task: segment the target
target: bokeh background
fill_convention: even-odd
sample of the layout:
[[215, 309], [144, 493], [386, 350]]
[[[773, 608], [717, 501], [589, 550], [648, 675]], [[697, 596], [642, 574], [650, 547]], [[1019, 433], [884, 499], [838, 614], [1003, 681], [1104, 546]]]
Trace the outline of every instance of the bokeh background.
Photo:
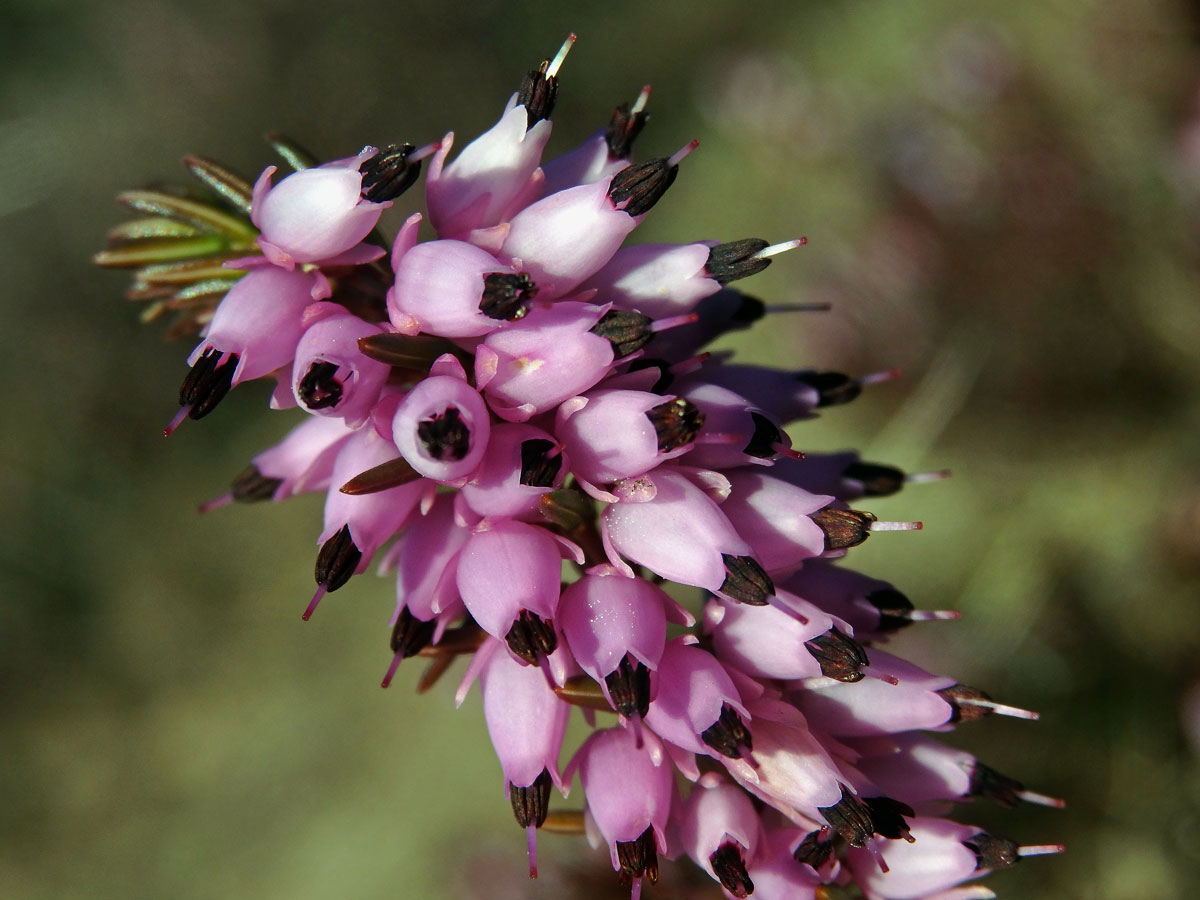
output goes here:
[[[331, 158], [370, 143], [473, 135], [490, 125], [523, 72], [574, 30], [581, 36], [565, 67], [551, 151], [567, 149], [648, 81], [655, 87], [642, 154], [669, 153], [695, 135], [703, 143], [638, 239], [810, 238], [745, 287], [770, 302], [832, 302], [831, 313], [782, 315], [729, 343], [757, 360], [862, 373], [899, 366], [906, 376], [791, 432], [805, 450], [864, 447], [866, 458], [955, 474], [869, 506], [882, 517], [924, 519], [924, 533], [879, 535], [852, 554], [859, 567], [892, 580], [922, 607], [961, 609], [963, 620], [911, 628], [901, 641], [914, 660], [1044, 714], [1041, 723], [994, 719], [960, 731], [957, 740], [1035, 789], [1069, 798], [1066, 811], [968, 806], [964, 818], [1028, 842], [1066, 841], [1066, 856], [1027, 862], [988, 881], [1003, 898], [1194, 898], [1200, 890], [1200, 629], [1197, 612], [1200, 559], [1200, 30], [1196, 4], [1163, 0], [918, 0], [749, 3], [313, 2], [7, 0], [0, 8], [0, 485], [5, 536], [0, 547], [0, 896], [22, 900], [93, 898], [621, 897], [605, 858], [574, 838], [543, 838], [543, 878], [532, 884], [475, 698], [452, 710], [454, 674], [425, 697], [413, 697], [419, 662], [380, 692], [393, 587], [366, 575], [325, 602], [312, 624], [302, 625], [321, 510], [316, 498], [195, 515], [193, 510], [290, 426], [287, 415], [262, 415], [266, 390], [243, 387], [212, 417], [162, 441], [190, 343], [166, 343], [123, 297], [125, 275], [91, 269], [87, 261], [122, 215], [110, 199], [119, 189], [183, 177], [183, 153], [212, 155], [251, 175], [272, 161], [259, 135], [278, 128]], [[717, 896], [709, 886], [672, 877], [648, 897]]]

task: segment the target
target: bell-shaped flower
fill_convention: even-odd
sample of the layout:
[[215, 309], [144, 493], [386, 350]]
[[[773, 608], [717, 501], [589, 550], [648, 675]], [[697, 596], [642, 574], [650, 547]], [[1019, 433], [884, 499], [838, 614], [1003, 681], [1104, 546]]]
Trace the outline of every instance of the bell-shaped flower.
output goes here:
[[[559, 602], [562, 552], [560, 543], [544, 528], [509, 519], [480, 523], [467, 540], [460, 553], [456, 573], [457, 588], [468, 611], [485, 631], [498, 639], [507, 641], [510, 649], [530, 663], [553, 651], [558, 644], [553, 622]], [[526, 638], [533, 639], [533, 648], [526, 646]]]
[[397, 458], [396, 448], [373, 428], [361, 428], [353, 434], [340, 451], [334, 464], [324, 510], [324, 529], [317, 542], [321, 545], [316, 567], [317, 592], [304, 615], [308, 619], [325, 593], [337, 590], [353, 575], [365, 571], [376, 551], [403, 528], [423, 495], [430, 489], [427, 482], [417, 481], [369, 494], [352, 495], [341, 492], [340, 487], [356, 475]]
[[382, 333], [381, 327], [365, 321], [334, 304], [329, 303], [310, 311], [309, 324], [297, 347], [291, 380], [292, 394], [296, 402], [312, 414], [342, 418], [352, 427], [365, 421], [377, 401], [391, 371], [390, 366], [363, 355], [358, 348], [358, 339]]
[[492, 254], [472, 244], [455, 240], [439, 240], [416, 244], [393, 260], [395, 282], [386, 294], [389, 318], [398, 331], [405, 334], [428, 333], [451, 338], [482, 336], [525, 315], [528, 301], [538, 292], [536, 286], [527, 276], [516, 273], [512, 267], [499, 263]]
[[711, 601], [706, 608], [705, 627], [712, 639], [714, 651], [722, 661], [758, 678], [792, 680], [820, 677], [823, 673], [820, 661], [809, 648], [809, 643], [834, 628], [834, 620], [818, 608], [782, 591], [777, 591], [774, 605], [755, 607]]
[[663, 754], [662, 747], [653, 735], [645, 735], [641, 741], [628, 730], [620, 728], [594, 731], [580, 748], [568, 767], [568, 776], [577, 770], [584, 790], [588, 811], [600, 833], [609, 846], [613, 868], [634, 882], [635, 897], [643, 877], [655, 882], [658, 874], [658, 854], [666, 851], [666, 828], [674, 794], [673, 769]]
[[721, 284], [705, 275], [705, 266], [711, 249], [718, 241], [704, 241], [690, 244], [638, 244], [619, 249], [602, 268], [580, 285], [583, 290], [596, 290], [598, 299], [625, 309], [636, 310], [654, 318], [664, 318], [692, 312], [700, 301], [721, 289]]
[[397, 606], [393, 625], [403, 608], [422, 621], [429, 621], [439, 616], [461, 613], [462, 609], [455, 581], [455, 560], [471, 531], [455, 520], [453, 498], [448, 495], [438, 495], [426, 515], [415, 520], [388, 555], [385, 564], [397, 570]]
[[806, 866], [798, 864], [792, 853], [795, 829], [772, 829], [767, 832], [760, 851], [749, 867], [749, 873], [754, 885], [753, 900], [815, 900], [817, 889], [822, 882], [822, 878]]
[[750, 464], [771, 465], [775, 458], [788, 452], [791, 446], [791, 439], [767, 414], [752, 405], [746, 398], [715, 384], [690, 379], [676, 387], [679, 395], [695, 405], [704, 417], [704, 422], [696, 436], [696, 444], [687, 457], [688, 464], [717, 469], [731, 468]]
[[922, 620], [958, 618], [957, 612], [915, 610], [908, 598], [889, 583], [837, 565], [832, 560], [815, 559], [806, 561], [800, 569], [782, 580], [782, 586], [848, 623], [856, 634], [863, 636], [890, 632]]
[[608, 506], [602, 514], [602, 534], [614, 565], [620, 565], [619, 554], [648, 568], [665, 579], [704, 588], [735, 600], [761, 606], [775, 590], [769, 578], [752, 556], [752, 548], [738, 534], [715, 502], [680, 471], [664, 465], [637, 481], [652, 487], [653, 498], [642, 502], [621, 501]]
[[915, 817], [909, 821], [914, 842], [890, 841], [883, 850], [888, 870], [883, 872], [871, 854], [861, 850], [851, 850], [846, 862], [858, 883], [873, 896], [885, 900], [917, 900], [951, 888], [981, 872], [977, 853], [966, 844], [981, 831], [978, 827], [962, 824], [939, 818]]
[[576, 302], [565, 302], [535, 308], [523, 319], [488, 335], [476, 350], [476, 382], [488, 397], [491, 407], [500, 417], [510, 421], [524, 421], [536, 414], [552, 409], [563, 401], [592, 387], [608, 373], [615, 358], [614, 345], [606, 338], [593, 332], [605, 314], [607, 308]]
[[955, 712], [950, 700], [938, 692], [954, 686], [955, 679], [933, 675], [884, 651], [871, 648], [871, 667], [878, 677], [863, 680], [857, 683], [843, 683], [835, 680], [809, 685], [791, 694], [798, 708], [814, 726], [836, 737], [858, 737], [891, 734], [918, 729], [935, 729], [950, 722]]
[[534, 280], [544, 301], [565, 296], [604, 266], [674, 179], [681, 154], [669, 159], [656, 159], [630, 166], [603, 180], [566, 189], [545, 197], [527, 207], [513, 217], [498, 255], [502, 260], [510, 261]]
[[703, 419], [693, 405], [672, 396], [632, 390], [597, 390], [567, 401], [559, 407], [555, 431], [570, 452], [575, 476], [594, 486], [644, 474], [663, 462], [677, 457], [688, 451]]
[[487, 452], [482, 464], [468, 483], [461, 488], [462, 501], [477, 515], [491, 518], [509, 517], [529, 520], [540, 519], [539, 501], [547, 493], [561, 486], [566, 475], [571, 469], [571, 462], [563, 452], [560, 444], [547, 432], [529, 425], [504, 423], [492, 427]]
[[680, 842], [684, 851], [731, 895], [743, 899], [756, 891], [748, 871], [748, 864], [754, 859], [763, 836], [762, 824], [749, 794], [715, 773], [709, 773], [701, 778], [683, 805], [678, 831]]
[[480, 466], [488, 446], [490, 431], [490, 417], [482, 397], [468, 382], [460, 363], [449, 353], [435, 361], [431, 376], [422, 380], [404, 396], [396, 410], [392, 422], [392, 436], [401, 454], [414, 470], [428, 478], [447, 484], [463, 480]]
[[668, 613], [679, 622], [674, 602], [659, 588], [643, 579], [626, 577], [605, 566], [567, 586], [558, 602], [558, 622], [572, 655], [585, 673], [598, 682], [611, 705], [623, 716], [644, 715], [652, 698], [649, 672], [656, 670], [665, 645]]
[[251, 211], [251, 219], [261, 232], [258, 242], [267, 258], [275, 265], [290, 269], [298, 264], [311, 263], [330, 265], [365, 263], [385, 255], [382, 247], [360, 245], [375, 226], [383, 210], [391, 205], [391, 201], [375, 202], [364, 197], [362, 166], [379, 153], [374, 147], [366, 147], [356, 156], [292, 173], [273, 186], [271, 180], [277, 168], [271, 165], [261, 174], [254, 187]]
[[538, 165], [552, 129], [550, 119], [543, 119], [530, 126], [526, 107], [514, 92], [497, 123], [465, 147], [450, 165], [445, 164], [455, 138], [452, 132], [446, 135], [430, 162], [426, 180], [426, 197], [431, 222], [439, 236], [466, 239], [476, 230], [489, 228], [505, 221], [540, 191], [542, 178]]
[[771, 574], [793, 570], [807, 559], [822, 555], [825, 547], [825, 533], [809, 516], [834, 501], [832, 496], [812, 494], [787, 482], [757, 470], [741, 469], [726, 473], [732, 489], [720, 508], [738, 533], [752, 547], [752, 556]]
[[[751, 750], [753, 743], [748, 726], [750, 717], [739, 692], [725, 666], [711, 653], [685, 638], [669, 642], [663, 651], [655, 677], [655, 698], [644, 718], [647, 725], [660, 737], [686, 752], [739, 760]], [[684, 761], [675, 759], [685, 773], [698, 778], [698, 772]]]

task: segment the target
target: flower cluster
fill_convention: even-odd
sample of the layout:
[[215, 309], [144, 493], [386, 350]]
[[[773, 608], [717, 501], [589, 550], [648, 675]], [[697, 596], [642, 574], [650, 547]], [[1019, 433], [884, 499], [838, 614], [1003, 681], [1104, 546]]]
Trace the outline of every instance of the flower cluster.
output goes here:
[[[175, 330], [201, 329], [168, 431], [212, 412], [231, 389], [248, 380], [274, 377], [273, 408], [300, 407], [303, 422], [256, 458], [214, 505], [326, 493], [309, 619], [322, 599], [378, 560], [398, 586], [385, 688], [406, 657], [430, 657], [426, 688], [460, 655], [471, 657], [458, 699], [476, 682], [515, 818], [527, 833], [531, 875], [539, 827], [588, 832], [636, 895], [658, 875], [659, 857], [687, 855], [733, 897], [812, 898], [856, 886], [867, 898], [963, 900], [993, 895], [968, 880], [1058, 845], [1026, 847], [944, 817], [950, 803], [975, 797], [1057, 804], [929, 735], [994, 712], [1031, 717], [951, 678], [931, 674], [879, 648], [896, 628], [955, 614], [917, 611], [899, 589], [834, 562], [877, 530], [914, 530], [918, 523], [886, 523], [849, 504], [925, 479], [845, 454], [803, 456], [782, 426], [854, 398], [872, 379], [822, 371], [779, 372], [701, 352], [710, 339], [762, 317], [765, 306], [729, 287], [804, 240], [627, 244], [626, 240], [672, 185], [694, 142], [669, 156], [632, 161], [632, 145], [645, 123], [648, 88], [577, 149], [542, 164], [562, 65], [573, 36], [554, 59], [529, 72], [496, 124], [450, 159], [454, 134], [426, 146], [394, 145], [320, 165], [283, 137], [271, 140], [295, 171], [283, 178], [270, 166], [252, 187], [214, 162], [188, 160], [213, 196], [145, 189], [121, 197], [145, 216], [116, 229], [100, 264], [138, 267], [134, 295], [151, 301], [150, 316], [175, 311]], [[409, 217], [389, 243], [376, 228], [383, 210], [416, 182], [424, 159], [430, 240], [420, 240], [421, 214]], [[572, 705], [595, 727], [564, 767], [562, 743]], [[577, 774], [585, 796], [585, 812], [550, 811], [552, 788], [565, 793]], [[703, 608], [687, 609], [666, 583], [700, 589]], [[595, 728], [598, 710], [616, 717]]]

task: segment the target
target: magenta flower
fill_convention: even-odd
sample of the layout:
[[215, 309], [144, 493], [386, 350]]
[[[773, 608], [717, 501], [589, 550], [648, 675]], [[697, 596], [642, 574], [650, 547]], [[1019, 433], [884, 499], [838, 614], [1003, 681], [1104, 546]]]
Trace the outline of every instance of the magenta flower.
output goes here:
[[[615, 110], [606, 129], [541, 168], [570, 37], [557, 55], [529, 72], [493, 127], [450, 159], [454, 134], [426, 147], [394, 146], [295, 172], [273, 183], [274, 166], [251, 188], [221, 171], [250, 218], [229, 219], [263, 254], [239, 260], [224, 298], [195, 318], [208, 323], [180, 393], [179, 420], [205, 416], [235, 384], [274, 378], [273, 408], [296, 407], [302, 423], [254, 458], [225, 494], [202, 508], [325, 491], [313, 597], [303, 618], [379, 557], [396, 590], [383, 687], [415, 656], [430, 658], [419, 687], [430, 688], [459, 655], [471, 658], [457, 698], [478, 679], [500, 775], [536, 876], [536, 832], [543, 827], [590, 834], [637, 898], [666, 858], [687, 856], [733, 898], [806, 900], [842, 894], [876, 900], [970, 900], [990, 895], [973, 879], [1059, 845], [1022, 846], [951, 819], [953, 803], [975, 797], [1061, 806], [933, 736], [993, 713], [1035, 718], [949, 676], [934, 675], [880, 647], [897, 628], [957, 614], [917, 610], [896, 586], [834, 562], [878, 531], [916, 530], [916, 522], [883, 522], [856, 505], [945, 473], [908, 474], [849, 452], [801, 457], [784, 425], [807, 443], [808, 420], [894, 373], [858, 377], [810, 369], [783, 372], [698, 354], [708, 341], [762, 318], [766, 306], [728, 287], [804, 241], [622, 245], [672, 185], [693, 142], [672, 156], [630, 161], [649, 92]], [[425, 200], [438, 239], [420, 242], [421, 213], [401, 224], [386, 262], [385, 207], [416, 181], [421, 158], [431, 155]], [[592, 730], [560, 769], [572, 706]], [[577, 772], [585, 798], [574, 810], [552, 808], [552, 787], [564, 792]]]

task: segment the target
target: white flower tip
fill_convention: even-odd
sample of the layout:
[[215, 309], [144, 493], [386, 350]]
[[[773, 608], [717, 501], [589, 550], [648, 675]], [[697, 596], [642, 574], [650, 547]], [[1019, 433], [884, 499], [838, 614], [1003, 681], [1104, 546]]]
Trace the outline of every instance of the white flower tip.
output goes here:
[[667, 161], [667, 165], [672, 168], [677, 167], [681, 161], [699, 146], [699, 140], [693, 139], [687, 144], [670, 157]]
[[772, 257], [807, 244], [808, 241], [806, 237], [796, 239], [767, 246], [750, 257], [752, 259], [763, 259]]
[[958, 699], [957, 702], [961, 704], [982, 707], [990, 710], [995, 714], [999, 715], [1036, 721], [1040, 719], [1040, 714], [1037, 712], [995, 702], [990, 700], [970, 698], [971, 699]]
[[630, 112], [635, 115], [643, 111], [647, 105], [651, 92], [651, 86], [647, 84], [643, 86], [639, 95], [634, 103], [631, 107]]
[[923, 529], [923, 523], [919, 521], [911, 522], [889, 521], [876, 521], [871, 523], [869, 530], [872, 532], [887, 531], [914, 531]]
[[555, 56], [548, 65], [545, 74], [547, 78], [555, 77], [565, 59], [577, 38], [576, 33], [569, 33]]
[[1055, 855], [1065, 852], [1065, 845], [1061, 844], [1045, 844], [1043, 845], [1033, 845], [1019, 846], [1017, 850], [1017, 856], [1022, 857], [1045, 855]]
[[423, 160], [437, 152], [442, 147], [443, 141], [439, 140], [428, 144], [411, 152], [407, 158], [406, 162], [413, 163]]
[[915, 484], [940, 481], [950, 478], [952, 473], [949, 469], [944, 469], [933, 471], [907, 474], [904, 479], [905, 483], [911, 484]]
[[1017, 797], [1025, 802], [1057, 809], [1063, 809], [1066, 805], [1063, 799], [1025, 790], [1016, 793]]
[[962, 616], [962, 612], [955, 610], [904, 610], [891, 613], [914, 622], [923, 621], [952, 620], [959, 620]]
[[902, 370], [898, 368], [894, 368], [888, 370], [867, 374], [856, 379], [859, 384], [863, 386], [872, 384], [885, 382], [897, 379], [901, 376]]

